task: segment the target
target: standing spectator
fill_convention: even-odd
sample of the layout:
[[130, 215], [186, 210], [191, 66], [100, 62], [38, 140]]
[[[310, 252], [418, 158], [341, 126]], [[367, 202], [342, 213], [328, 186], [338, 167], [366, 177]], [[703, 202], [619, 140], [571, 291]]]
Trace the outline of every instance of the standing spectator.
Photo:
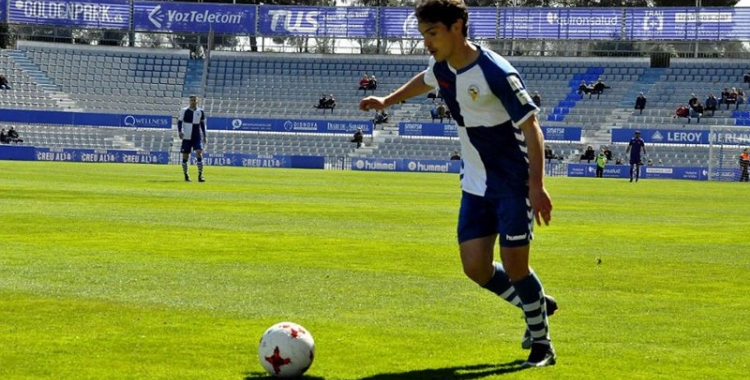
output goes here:
[[633, 182], [634, 178], [636, 183], [638, 181], [640, 172], [640, 168], [643, 164], [642, 160], [641, 153], [646, 154], [646, 149], [644, 140], [641, 137], [641, 131], [636, 130], [633, 137], [630, 141], [628, 146], [626, 150], [626, 154], [630, 153], [630, 182]]
[[[459, 138], [463, 151], [472, 151], [462, 159], [461, 198], [457, 229], [457, 236], [463, 272], [472, 281], [523, 311], [527, 327], [522, 346], [530, 348], [531, 352], [521, 368], [550, 366], [556, 363], [556, 355], [550, 338], [548, 317], [557, 307], [554, 299], [546, 295], [538, 273], [534, 272], [529, 266], [530, 246], [533, 236], [533, 222], [549, 224], [552, 210], [552, 201], [544, 185], [544, 139], [537, 117], [539, 110], [533, 102], [518, 71], [502, 57], [491, 50], [470, 42], [468, 37], [469, 13], [464, 1], [420, 0], [414, 10], [424, 45], [431, 55], [427, 68], [413, 76], [406, 84], [384, 97], [367, 97], [360, 101], [360, 110], [381, 109], [427, 92], [438, 84], [451, 83], [451, 90], [443, 93], [450, 110], [457, 118], [461, 132]], [[478, 88], [487, 88], [483, 96], [488, 98], [475, 102], [470, 94]], [[499, 244], [501, 263], [495, 261], [495, 247]], [[518, 141], [514, 131], [521, 133], [526, 137]]]
[[9, 82], [7, 78], [4, 74], [0, 74], [0, 89], [10, 90], [12, 88], [9, 86]]
[[542, 104], [541, 103], [541, 98], [538, 92], [539, 91], [534, 91], [534, 95], [532, 96], [532, 100], [533, 100], [537, 107], [541, 108]]
[[195, 150], [196, 156], [196, 163], [198, 170], [198, 182], [206, 182], [203, 173], [203, 144], [207, 142], [205, 121], [206, 116], [202, 108], [198, 107], [198, 97], [192, 94], [189, 98], [189, 106], [182, 108], [178, 117], [178, 133], [179, 137], [182, 141], [181, 147], [182, 159], [182, 168], [185, 181], [190, 182], [190, 177], [188, 173], [188, 162], [191, 152]]
[[460, 154], [459, 154], [458, 150], [454, 150], [451, 154], [450, 156], [450, 160], [460, 160], [461, 158]]
[[603, 148], [601, 148], [595, 159], [597, 167], [596, 168], [596, 177], [599, 178], [603, 178], [604, 169], [606, 165], [607, 161], [607, 158]]
[[600, 77], [595, 85], [593, 85], [593, 89], [592, 93], [598, 94], [597, 95], [597, 99], [599, 99], [599, 95], [603, 94], [604, 89], [610, 89], [611, 87], [607, 85], [603, 82], [601, 78]]
[[714, 116], [716, 110], [718, 106], [719, 102], [718, 100], [713, 93], [710, 93], [706, 99], [705, 101], [705, 105], [704, 110], [707, 111], [711, 111], [711, 116]]
[[744, 148], [743, 152], [740, 154], [740, 158], [739, 162], [741, 170], [740, 182], [750, 182], [750, 178], [748, 170], [750, 166], [750, 155], [748, 148]]
[[353, 133], [353, 138], [349, 141], [356, 143], [356, 148], [358, 148], [362, 147], [363, 143], [364, 137], [363, 131], [361, 127], [358, 127], [354, 134]]
[[647, 101], [646, 97], [645, 97], [643, 92], [640, 92], [638, 96], [635, 101], [635, 105], [634, 109], [639, 110], [639, 114], [642, 114], [644, 108], [645, 108]]
[[10, 142], [16, 143], [23, 142], [24, 140], [20, 138], [19, 134], [18, 133], [14, 128], [15, 127], [11, 126], [7, 134], [7, 138], [8, 138]]

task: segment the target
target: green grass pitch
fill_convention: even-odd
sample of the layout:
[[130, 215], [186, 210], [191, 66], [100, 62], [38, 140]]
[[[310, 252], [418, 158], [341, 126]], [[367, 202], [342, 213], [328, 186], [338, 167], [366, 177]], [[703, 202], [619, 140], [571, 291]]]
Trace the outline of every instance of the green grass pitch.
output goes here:
[[179, 166], [55, 163], [2, 161], [0, 171], [0, 379], [253, 379], [265, 377], [257, 360], [257, 345], [262, 332], [273, 323], [288, 320], [303, 324], [316, 339], [316, 360], [305, 378], [317, 380], [504, 379], [735, 379], [747, 378], [750, 331], [747, 314], [750, 309], [750, 185], [653, 179], [631, 184], [624, 180], [548, 178], [546, 183], [555, 203], [551, 226], [536, 229], [531, 263], [562, 308], [551, 320], [551, 332], [559, 357], [555, 367], [518, 371], [518, 364], [527, 357], [519, 344], [524, 327], [520, 311], [470, 282], [461, 272], [455, 239], [455, 224], [460, 192], [458, 175], [206, 167], [207, 183], [183, 183]]

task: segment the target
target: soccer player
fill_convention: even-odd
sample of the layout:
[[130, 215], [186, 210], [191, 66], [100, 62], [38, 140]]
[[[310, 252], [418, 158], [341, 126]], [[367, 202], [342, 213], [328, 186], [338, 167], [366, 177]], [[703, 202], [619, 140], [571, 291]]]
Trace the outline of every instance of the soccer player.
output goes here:
[[[421, 0], [416, 5], [415, 12], [424, 44], [431, 54], [427, 69], [385, 97], [369, 96], [360, 101], [360, 110], [381, 109], [438, 88], [457, 124], [463, 163], [461, 179], [462, 195], [457, 227], [459, 248], [464, 273], [476, 283], [523, 310], [527, 327], [522, 346], [532, 349], [523, 367], [540, 367], [555, 364], [556, 357], [548, 331], [548, 317], [557, 307], [553, 298], [544, 295], [542, 283], [529, 266], [530, 243], [533, 237], [533, 222], [548, 225], [551, 219], [552, 203], [543, 181], [544, 169], [543, 136], [536, 116], [539, 110], [532, 100], [519, 74], [511, 64], [496, 53], [467, 41], [468, 12], [463, 0]], [[499, 237], [501, 263], [494, 261], [494, 247]]]
[[641, 131], [636, 130], [626, 150], [626, 154], [630, 153], [630, 182], [633, 182], [634, 178], [636, 183], [638, 182], [640, 171], [640, 167], [643, 165], [642, 160], [641, 153], [646, 154], [645, 142], [641, 137]]
[[203, 143], [207, 142], [206, 133], [206, 118], [204, 110], [198, 107], [198, 97], [192, 94], [189, 98], [189, 106], [181, 109], [178, 119], [178, 130], [179, 136], [182, 140], [181, 148], [182, 158], [182, 168], [185, 181], [189, 182], [190, 178], [188, 171], [188, 162], [191, 152], [195, 150], [198, 170], [198, 182], [206, 182], [203, 173]]

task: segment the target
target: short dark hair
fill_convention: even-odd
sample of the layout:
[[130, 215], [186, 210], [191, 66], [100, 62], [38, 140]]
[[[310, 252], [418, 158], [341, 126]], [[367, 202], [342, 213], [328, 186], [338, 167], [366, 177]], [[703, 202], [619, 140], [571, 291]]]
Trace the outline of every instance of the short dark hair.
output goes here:
[[415, 13], [416, 17], [419, 22], [442, 23], [449, 28], [459, 19], [463, 19], [463, 25], [462, 32], [464, 37], [468, 36], [468, 10], [463, 0], [420, 0], [415, 7]]

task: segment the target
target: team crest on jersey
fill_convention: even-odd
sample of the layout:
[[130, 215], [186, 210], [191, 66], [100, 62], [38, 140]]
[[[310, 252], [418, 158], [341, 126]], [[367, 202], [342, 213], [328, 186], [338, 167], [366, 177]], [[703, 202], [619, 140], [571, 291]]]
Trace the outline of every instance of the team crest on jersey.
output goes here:
[[473, 84], [469, 86], [467, 91], [472, 100], [476, 100], [479, 95], [479, 89], [477, 85], [475, 85]]

